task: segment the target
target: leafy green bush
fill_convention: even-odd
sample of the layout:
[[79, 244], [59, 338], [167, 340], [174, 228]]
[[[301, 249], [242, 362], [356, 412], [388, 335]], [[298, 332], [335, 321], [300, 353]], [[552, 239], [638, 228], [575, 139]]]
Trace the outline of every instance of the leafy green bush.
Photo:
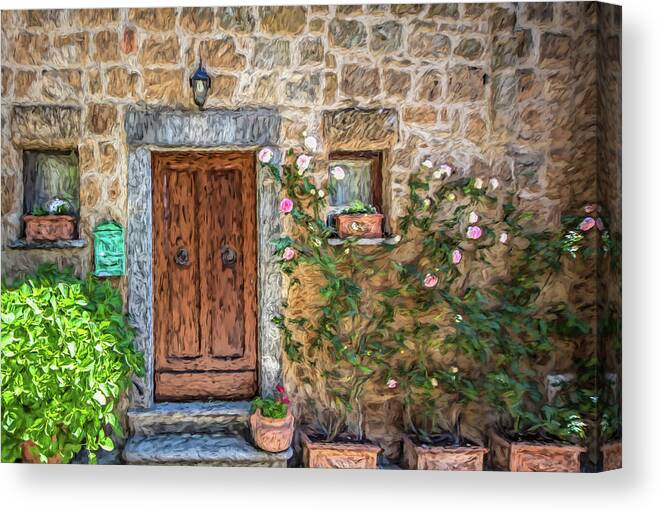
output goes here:
[[2, 462], [12, 462], [20, 458], [22, 442], [33, 440], [42, 461], [59, 453], [64, 464], [84, 447], [90, 452], [90, 462], [95, 462], [94, 452], [100, 448], [108, 451], [114, 448], [108, 425], [117, 435], [122, 433], [115, 407], [117, 400], [129, 384], [131, 372], [144, 374], [143, 355], [133, 350], [133, 333], [122, 311], [122, 298], [110, 282], [98, 280], [90, 276], [83, 280], [76, 278], [70, 269], [60, 273], [52, 266], [42, 266], [34, 275], [8, 285], [2, 284]]

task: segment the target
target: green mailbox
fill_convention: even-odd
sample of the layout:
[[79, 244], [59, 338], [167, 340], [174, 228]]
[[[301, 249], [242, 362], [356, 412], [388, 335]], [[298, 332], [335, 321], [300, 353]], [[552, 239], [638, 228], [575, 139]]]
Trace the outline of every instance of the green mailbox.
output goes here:
[[94, 230], [94, 239], [95, 275], [101, 277], [122, 276], [125, 272], [124, 235], [124, 230], [122, 226], [116, 222], [112, 221], [108, 221], [98, 224]]

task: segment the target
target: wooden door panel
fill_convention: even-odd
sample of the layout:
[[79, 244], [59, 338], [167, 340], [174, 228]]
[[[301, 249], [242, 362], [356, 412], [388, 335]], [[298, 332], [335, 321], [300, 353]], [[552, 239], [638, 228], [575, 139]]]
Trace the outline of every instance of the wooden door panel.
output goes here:
[[[197, 285], [198, 278], [196, 226], [195, 221], [196, 177], [193, 172], [167, 171], [164, 198], [168, 213], [165, 219], [165, 230], [167, 234], [166, 254], [168, 298], [170, 315], [164, 320], [168, 322], [170, 336], [167, 352], [168, 360], [183, 357], [200, 357], [199, 322], [199, 315]], [[187, 263], [177, 263], [177, 258], [183, 258], [185, 250]]]
[[[254, 155], [250, 153], [164, 152], [153, 154], [153, 239], [155, 378], [155, 395], [157, 400], [171, 400], [213, 398], [247, 398], [254, 395], [256, 388], [257, 325], [256, 320], [256, 192]], [[234, 264], [223, 264], [223, 250], [227, 246], [237, 254]], [[182, 249], [186, 251], [185, 261], [180, 258]]]

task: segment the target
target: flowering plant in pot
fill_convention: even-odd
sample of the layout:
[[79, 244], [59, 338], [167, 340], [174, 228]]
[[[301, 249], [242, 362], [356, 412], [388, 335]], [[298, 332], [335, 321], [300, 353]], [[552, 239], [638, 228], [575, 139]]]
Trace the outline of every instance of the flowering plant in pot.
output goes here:
[[290, 401], [283, 386], [279, 385], [275, 388], [277, 397], [255, 398], [252, 403], [253, 412], [250, 418], [251, 434], [256, 445], [263, 450], [271, 452], [280, 452], [286, 450], [290, 447], [295, 427], [294, 418], [290, 409]]
[[382, 231], [383, 215], [377, 211], [374, 206], [366, 204], [359, 200], [355, 200], [346, 208], [339, 213], [335, 218], [337, 231], [340, 238], [346, 238], [352, 236], [363, 238], [378, 238], [382, 236]]
[[301, 433], [304, 463], [309, 467], [358, 468], [375, 468], [379, 448], [365, 440], [362, 423], [362, 397], [365, 386], [375, 372], [374, 363], [385, 328], [392, 318], [392, 310], [387, 304], [363, 293], [371, 288], [369, 282], [381, 271], [369, 261], [369, 255], [360, 251], [350, 242], [341, 248], [329, 244], [327, 240], [336, 234], [325, 222], [326, 190], [316, 185], [312, 178], [312, 158], [306, 153], [289, 150], [280, 166], [274, 165], [268, 155], [260, 160], [270, 171], [281, 188], [280, 213], [292, 225], [289, 233], [273, 241], [282, 272], [287, 276], [290, 290], [299, 287], [306, 274], [313, 273], [319, 281], [308, 301], [315, 304], [305, 315], [288, 310], [288, 304], [284, 304], [284, 314], [273, 319], [281, 331], [288, 359], [298, 370], [323, 383], [323, 390], [313, 403], [317, 413]]
[[49, 241], [62, 240], [69, 240], [73, 238], [75, 231], [76, 217], [71, 214], [71, 206], [68, 201], [56, 198], [48, 202], [45, 208], [39, 206], [34, 208], [31, 213], [23, 216], [25, 227], [26, 240], [30, 241], [41, 240]]

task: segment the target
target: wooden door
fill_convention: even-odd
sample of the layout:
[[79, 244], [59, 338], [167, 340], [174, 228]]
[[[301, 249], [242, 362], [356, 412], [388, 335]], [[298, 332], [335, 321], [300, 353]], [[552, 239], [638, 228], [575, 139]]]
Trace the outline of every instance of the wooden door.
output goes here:
[[256, 390], [256, 355], [257, 351], [256, 294], [257, 269], [256, 256], [256, 187], [254, 154], [245, 152], [152, 152], [153, 194], [153, 270], [154, 294], [155, 400], [239, 399], [252, 397]]

